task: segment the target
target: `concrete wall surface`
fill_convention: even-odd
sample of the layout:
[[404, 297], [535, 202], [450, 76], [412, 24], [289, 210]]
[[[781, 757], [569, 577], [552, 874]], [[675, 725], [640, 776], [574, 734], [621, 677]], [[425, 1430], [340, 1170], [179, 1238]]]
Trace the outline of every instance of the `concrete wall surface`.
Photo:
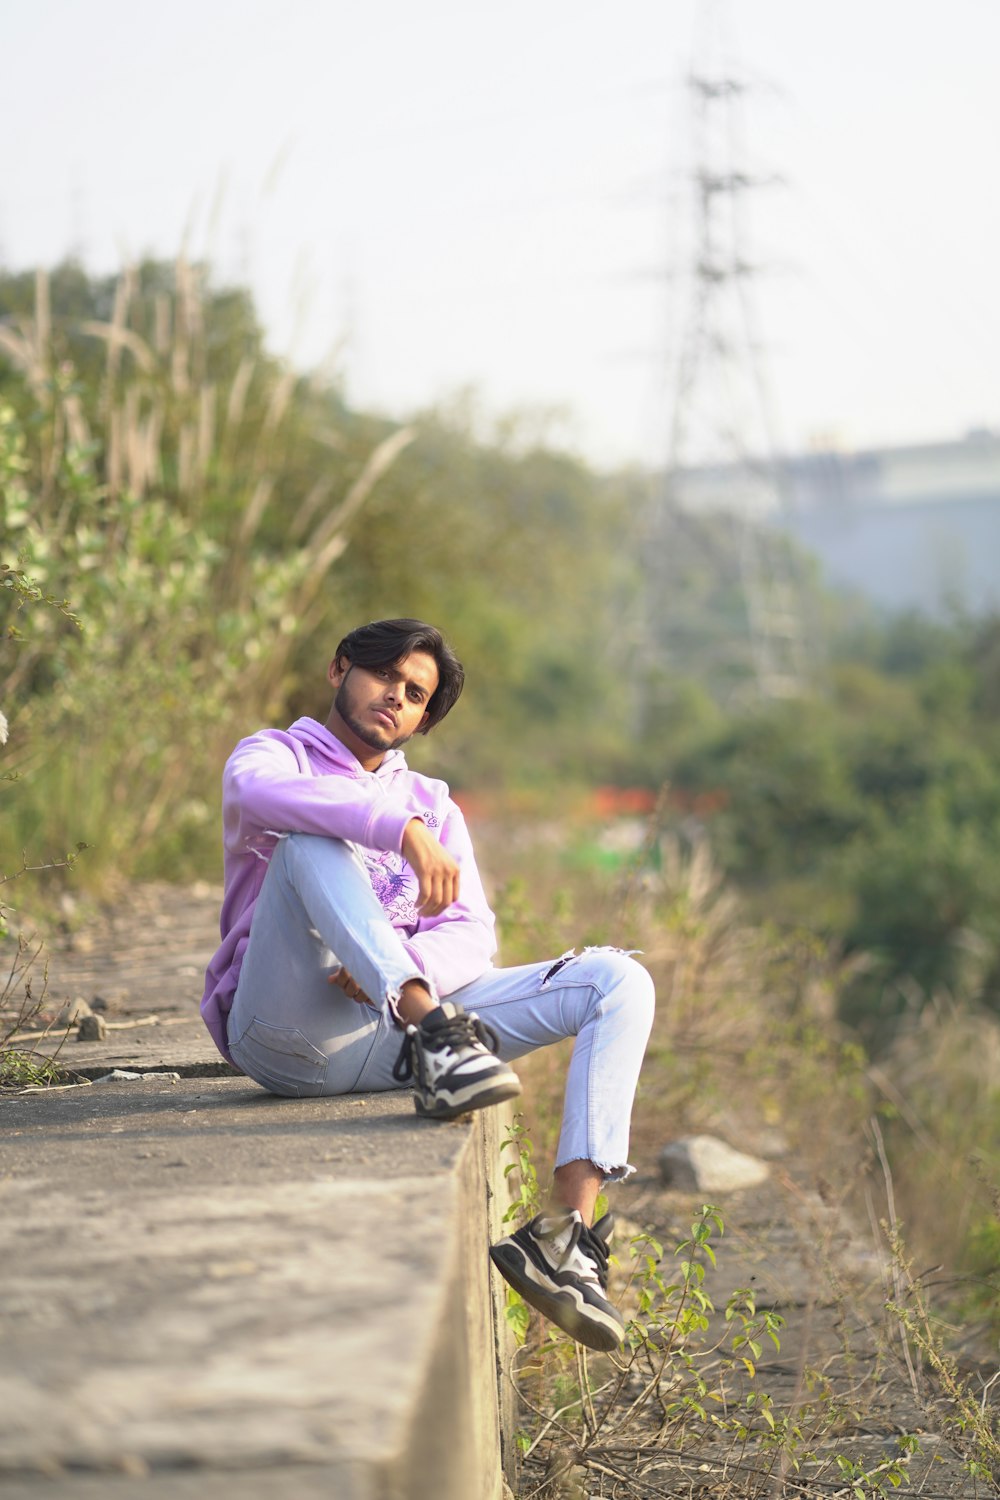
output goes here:
[[0, 1489], [8, 1497], [165, 1497], [295, 1494], [298, 1500], [501, 1500], [501, 1397], [487, 1246], [504, 1204], [499, 1111], [449, 1125], [417, 1119], [409, 1092], [337, 1099], [276, 1100], [241, 1078], [149, 1079], [0, 1098]]

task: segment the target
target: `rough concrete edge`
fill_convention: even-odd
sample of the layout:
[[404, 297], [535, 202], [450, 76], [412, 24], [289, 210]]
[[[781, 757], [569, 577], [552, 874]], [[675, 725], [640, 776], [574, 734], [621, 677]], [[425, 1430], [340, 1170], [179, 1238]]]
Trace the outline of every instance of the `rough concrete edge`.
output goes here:
[[444, 1297], [436, 1337], [422, 1381], [424, 1390], [411, 1416], [403, 1445], [381, 1474], [386, 1496], [423, 1500], [431, 1493], [443, 1500], [510, 1500], [508, 1477], [513, 1478], [514, 1392], [503, 1371], [513, 1345], [503, 1313], [504, 1298], [488, 1257], [488, 1247], [497, 1234], [508, 1195], [499, 1148], [511, 1116], [508, 1109], [492, 1109], [475, 1115], [453, 1169], [455, 1232], [441, 1241], [450, 1244], [449, 1262], [444, 1279]]
[[[491, 1311], [494, 1337], [496, 1396], [499, 1425], [500, 1457], [504, 1480], [504, 1494], [509, 1493], [506, 1485], [515, 1486], [517, 1474], [517, 1453], [515, 1437], [519, 1416], [516, 1392], [508, 1374], [516, 1348], [513, 1333], [506, 1317], [506, 1286], [501, 1277], [494, 1272], [487, 1254], [484, 1273], [488, 1278], [487, 1294]], [[503, 1171], [511, 1157], [502, 1153], [502, 1145], [512, 1124], [515, 1112], [513, 1103], [509, 1102], [481, 1113], [479, 1117], [479, 1147], [484, 1165], [486, 1204], [485, 1218], [489, 1244], [495, 1242], [506, 1230], [502, 1218], [511, 1201], [510, 1180]]]
[[241, 1077], [245, 1076], [240, 1069], [219, 1057], [198, 1062], [180, 1063], [166, 1059], [159, 1061], [138, 1061], [89, 1063], [73, 1066], [58, 1059], [55, 1060], [59, 1071], [59, 1081], [64, 1084], [79, 1081], [92, 1082], [107, 1075], [117, 1067], [141, 1075], [170, 1071], [183, 1078], [202, 1078]]

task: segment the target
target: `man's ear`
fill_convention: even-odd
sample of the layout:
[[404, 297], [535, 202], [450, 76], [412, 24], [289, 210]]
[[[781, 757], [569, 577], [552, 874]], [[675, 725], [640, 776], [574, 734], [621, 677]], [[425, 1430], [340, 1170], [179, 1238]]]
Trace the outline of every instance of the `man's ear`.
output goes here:
[[331, 662], [328, 671], [328, 680], [335, 691], [341, 685], [351, 665], [350, 661], [346, 656], [340, 655]]

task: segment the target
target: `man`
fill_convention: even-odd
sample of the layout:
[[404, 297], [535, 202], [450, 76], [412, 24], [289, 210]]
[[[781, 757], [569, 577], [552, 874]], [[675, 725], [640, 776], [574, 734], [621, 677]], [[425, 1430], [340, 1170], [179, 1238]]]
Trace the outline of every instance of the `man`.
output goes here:
[[443, 1120], [517, 1096], [521, 1086], [508, 1062], [538, 1047], [575, 1035], [554, 1178], [556, 1207], [492, 1247], [491, 1256], [505, 1278], [534, 1306], [582, 1343], [612, 1349], [623, 1340], [624, 1320], [606, 1296], [610, 1214], [591, 1226], [601, 1182], [626, 1177], [629, 1123], [636, 1082], [652, 1020], [653, 988], [647, 972], [620, 950], [598, 948], [512, 969], [493, 969], [494, 920], [485, 897], [464, 820], [443, 782], [409, 771], [401, 748], [415, 733], [426, 734], [448, 714], [463, 688], [463, 668], [436, 628], [410, 618], [360, 626], [341, 641], [327, 673], [334, 700], [325, 724], [302, 717], [287, 730], [265, 729], [239, 742], [224, 772], [225, 891], [221, 917], [222, 943], [207, 971], [202, 1013], [221, 1053], [272, 1093], [297, 1096], [389, 1089], [412, 1081], [418, 1113]]

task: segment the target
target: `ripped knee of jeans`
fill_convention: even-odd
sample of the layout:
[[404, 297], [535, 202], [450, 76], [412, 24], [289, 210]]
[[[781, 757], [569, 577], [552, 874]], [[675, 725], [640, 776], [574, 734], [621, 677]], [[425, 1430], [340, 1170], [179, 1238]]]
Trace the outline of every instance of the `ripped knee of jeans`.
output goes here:
[[610, 945], [586, 945], [579, 954], [573, 947], [562, 954], [546, 972], [541, 983], [541, 988], [546, 988], [551, 982], [564, 968], [575, 960], [579, 960], [593, 954], [611, 954], [630, 958], [643, 950], [626, 949]]

